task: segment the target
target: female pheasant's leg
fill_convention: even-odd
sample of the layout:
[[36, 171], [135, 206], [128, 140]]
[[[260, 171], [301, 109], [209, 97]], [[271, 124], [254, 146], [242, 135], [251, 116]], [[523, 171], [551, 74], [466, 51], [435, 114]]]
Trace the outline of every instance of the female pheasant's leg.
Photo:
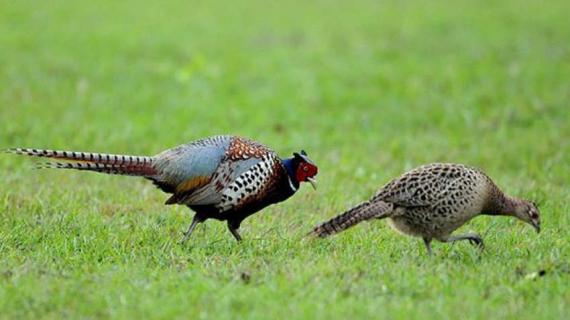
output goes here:
[[444, 242], [454, 242], [458, 241], [467, 240], [472, 244], [480, 248], [480, 249], [484, 249], [484, 243], [481, 237], [478, 235], [474, 233], [467, 233], [469, 234], [457, 235], [448, 237]]
[[428, 255], [431, 256], [432, 256], [431, 239], [427, 238], [423, 238], [423, 241], [428, 252]]
[[240, 224], [241, 223], [235, 223], [237, 222], [228, 220], [227, 225], [229, 230], [238, 242], [242, 241], [242, 238], [238, 231]]
[[183, 244], [187, 241], [194, 230], [197, 224], [203, 222], [203, 220], [197, 213], [193, 218], [193, 219], [188, 229], [184, 234], [184, 236], [181, 242], [179, 243]]

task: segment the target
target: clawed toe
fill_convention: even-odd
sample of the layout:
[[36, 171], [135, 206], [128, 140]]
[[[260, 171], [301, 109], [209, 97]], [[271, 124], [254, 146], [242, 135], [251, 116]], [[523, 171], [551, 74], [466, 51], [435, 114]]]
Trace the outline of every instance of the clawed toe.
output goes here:
[[466, 234], [464, 235], [459, 235], [450, 237], [444, 240], [446, 242], [454, 242], [463, 240], [467, 240], [473, 245], [481, 249], [481, 250], [484, 249], [484, 243], [482, 238], [475, 234]]

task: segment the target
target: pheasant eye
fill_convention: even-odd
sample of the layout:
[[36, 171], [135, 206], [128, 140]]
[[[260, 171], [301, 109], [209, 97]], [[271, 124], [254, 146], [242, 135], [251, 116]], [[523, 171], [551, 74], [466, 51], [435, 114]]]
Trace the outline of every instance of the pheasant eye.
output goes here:
[[530, 213], [530, 217], [534, 219], [536, 219], [538, 216], [536, 212], [531, 211]]
[[307, 166], [303, 166], [303, 171], [306, 172], [308, 171], [308, 167]]

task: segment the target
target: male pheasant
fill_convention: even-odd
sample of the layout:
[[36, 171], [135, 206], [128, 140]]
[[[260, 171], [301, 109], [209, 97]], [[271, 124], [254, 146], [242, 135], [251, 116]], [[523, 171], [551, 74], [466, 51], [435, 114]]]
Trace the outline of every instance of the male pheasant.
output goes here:
[[270, 205], [286, 200], [298, 190], [301, 182], [309, 182], [316, 188], [315, 179], [318, 169], [303, 150], [289, 158], [281, 160], [274, 151], [259, 143], [245, 138], [233, 136], [215, 136], [202, 139], [167, 150], [155, 156], [136, 156], [21, 148], [7, 149], [12, 153], [65, 160], [67, 162], [51, 162], [42, 167], [83, 170], [111, 174], [139, 176], [152, 180], [158, 188], [173, 195], [166, 201], [166, 205], [175, 204], [186, 205], [196, 213], [181, 242], [185, 242], [198, 224], [210, 218], [226, 221], [229, 230], [237, 241], [242, 240], [238, 230], [242, 221], [247, 217]]
[[406, 173], [390, 182], [380, 189], [375, 196], [340, 215], [314, 228], [311, 234], [321, 237], [325, 237], [342, 231], [364, 220], [388, 218], [391, 226], [401, 233], [422, 238], [430, 256], [432, 238], [444, 242], [451, 242], [465, 240], [482, 247], [484, 242], [477, 234], [451, 235], [453, 231], [480, 214], [512, 216], [532, 225], [539, 233], [540, 223], [539, 211], [534, 203], [504, 194], [490, 178], [480, 170], [459, 164], [444, 164], [436, 163], [422, 166]]

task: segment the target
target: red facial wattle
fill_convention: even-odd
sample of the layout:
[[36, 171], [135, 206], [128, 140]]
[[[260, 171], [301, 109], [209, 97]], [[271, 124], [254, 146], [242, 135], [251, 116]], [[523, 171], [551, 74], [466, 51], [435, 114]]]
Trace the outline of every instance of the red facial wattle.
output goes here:
[[317, 167], [309, 163], [303, 163], [299, 165], [297, 169], [296, 176], [297, 181], [301, 182], [305, 182], [308, 181], [308, 178], [311, 178], [317, 175], [318, 171]]

